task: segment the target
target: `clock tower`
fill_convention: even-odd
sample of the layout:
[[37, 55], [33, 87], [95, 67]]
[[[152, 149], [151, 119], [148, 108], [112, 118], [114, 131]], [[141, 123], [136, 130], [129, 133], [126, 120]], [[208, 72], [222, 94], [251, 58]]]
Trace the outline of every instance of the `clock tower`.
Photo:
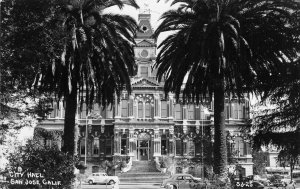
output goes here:
[[149, 78], [157, 76], [152, 71], [152, 67], [154, 63], [156, 55], [156, 42], [152, 37], [153, 33], [153, 29], [150, 22], [151, 17], [150, 10], [142, 10], [138, 16], [138, 26], [139, 28], [137, 32], [135, 37], [136, 45], [134, 50], [135, 52], [135, 56], [138, 69], [137, 76], [138, 77], [139, 77]]

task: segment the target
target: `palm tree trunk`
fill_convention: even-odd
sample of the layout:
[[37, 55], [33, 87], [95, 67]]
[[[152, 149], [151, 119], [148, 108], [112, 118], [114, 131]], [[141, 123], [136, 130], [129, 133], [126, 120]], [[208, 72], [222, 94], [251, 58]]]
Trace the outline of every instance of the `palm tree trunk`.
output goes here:
[[217, 174], [222, 175], [226, 173], [227, 159], [226, 135], [225, 128], [225, 120], [224, 103], [225, 97], [224, 93], [225, 93], [224, 79], [221, 74], [216, 78], [215, 79], [214, 100], [214, 126], [215, 130], [214, 139], [214, 173]]
[[77, 150], [76, 140], [75, 133], [75, 122], [77, 106], [77, 88], [75, 83], [71, 92], [71, 93], [65, 96], [66, 107], [65, 112], [65, 120], [64, 129], [63, 140], [64, 144], [62, 150], [62, 151], [67, 152], [74, 155]]

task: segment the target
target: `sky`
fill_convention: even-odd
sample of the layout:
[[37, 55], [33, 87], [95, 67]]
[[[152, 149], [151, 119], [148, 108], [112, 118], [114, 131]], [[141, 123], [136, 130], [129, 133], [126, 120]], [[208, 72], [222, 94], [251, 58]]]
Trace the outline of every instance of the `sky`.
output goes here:
[[124, 6], [124, 7], [121, 11], [119, 8], [115, 7], [108, 9], [107, 10], [107, 11], [115, 13], [126, 14], [131, 16], [137, 20], [138, 18], [138, 14], [144, 10], [146, 9], [150, 9], [151, 17], [151, 23], [153, 28], [155, 29], [158, 25], [159, 22], [158, 21], [160, 17], [163, 13], [164, 12], [170, 9], [171, 7], [170, 8], [171, 1], [165, 2], [168, 0], [161, 0], [158, 2], [157, 3], [158, 0], [136, 0], [137, 4], [139, 5], [140, 9], [136, 9], [132, 7], [128, 6]]

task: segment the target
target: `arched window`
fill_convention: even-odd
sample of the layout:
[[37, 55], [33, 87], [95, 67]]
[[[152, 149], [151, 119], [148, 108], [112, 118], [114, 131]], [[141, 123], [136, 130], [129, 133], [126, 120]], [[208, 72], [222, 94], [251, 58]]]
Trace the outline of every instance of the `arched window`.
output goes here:
[[151, 118], [151, 106], [149, 102], [148, 101], [145, 105], [145, 118]]
[[93, 155], [99, 155], [100, 144], [99, 139], [98, 137], [95, 137], [93, 141]]
[[138, 104], [138, 118], [143, 118], [143, 104], [144, 103], [140, 102]]

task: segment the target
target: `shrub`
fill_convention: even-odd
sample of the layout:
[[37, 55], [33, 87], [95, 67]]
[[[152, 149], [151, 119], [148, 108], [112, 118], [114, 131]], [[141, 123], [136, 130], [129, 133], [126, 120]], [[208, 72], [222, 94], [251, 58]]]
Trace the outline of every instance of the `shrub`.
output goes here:
[[[59, 150], [56, 146], [52, 147], [45, 146], [41, 145], [38, 141], [31, 140], [23, 147], [18, 148], [15, 152], [9, 155], [9, 171], [14, 172], [20, 172], [24, 173], [24, 177], [20, 178], [25, 184], [25, 181], [31, 179], [31, 178], [26, 177], [27, 173], [39, 173], [45, 178], [34, 178], [35, 180], [39, 180], [40, 184], [36, 185], [20, 185], [10, 184], [9, 188], [15, 189], [22, 188], [26, 187], [28, 189], [35, 188], [39, 188], [42, 186], [43, 189], [50, 188], [54, 188], [58, 189], [69, 188], [74, 180], [75, 177], [74, 172], [74, 165], [78, 164], [78, 158], [71, 155], [63, 152]], [[47, 185], [43, 185], [43, 179], [50, 181], [60, 181], [60, 185], [55, 186]]]

